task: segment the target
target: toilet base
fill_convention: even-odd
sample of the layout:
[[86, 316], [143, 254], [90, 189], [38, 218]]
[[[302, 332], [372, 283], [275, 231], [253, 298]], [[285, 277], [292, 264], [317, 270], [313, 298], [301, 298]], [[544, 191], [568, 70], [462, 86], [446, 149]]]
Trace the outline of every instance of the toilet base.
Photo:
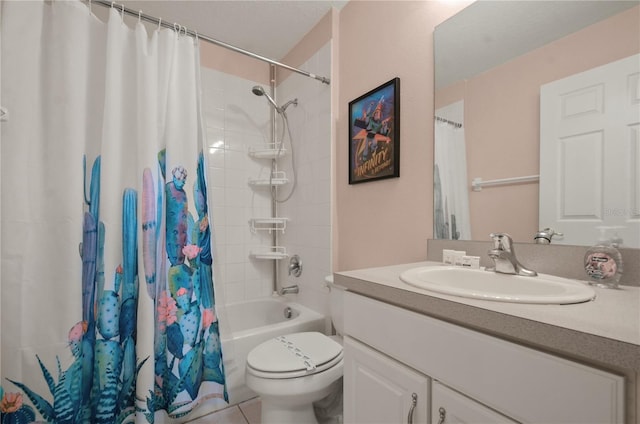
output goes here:
[[285, 408], [273, 403], [262, 401], [261, 424], [281, 424], [286, 423], [309, 424], [318, 424], [312, 404], [301, 405], [295, 408], [289, 407]]
[[[328, 386], [320, 390], [297, 397], [294, 402], [294, 397], [288, 396], [284, 397], [276, 396], [271, 396], [263, 394], [260, 396], [262, 408], [261, 415], [261, 424], [318, 424], [314, 409], [314, 403], [324, 398], [333, 392], [341, 391], [342, 377], [340, 377]], [[339, 373], [343, 372], [340, 368]]]
[[[290, 372], [284, 374], [278, 371], [277, 366], [275, 371], [266, 371], [252, 367], [252, 355], [256, 356], [258, 363], [266, 362], [269, 367], [269, 355], [273, 354], [270, 350], [282, 349], [280, 345], [267, 342], [251, 351], [247, 359], [247, 364], [245, 370], [245, 381], [247, 386], [260, 397], [262, 405], [261, 424], [318, 424], [314, 409], [314, 403], [323, 399], [331, 393], [339, 390], [342, 385], [342, 380], [344, 364], [342, 348], [339, 344], [318, 333], [309, 345], [314, 349], [322, 351], [321, 347], [334, 353], [323, 360], [316, 369], [297, 369], [298, 365]], [[309, 338], [311, 334], [297, 333], [288, 337]]]

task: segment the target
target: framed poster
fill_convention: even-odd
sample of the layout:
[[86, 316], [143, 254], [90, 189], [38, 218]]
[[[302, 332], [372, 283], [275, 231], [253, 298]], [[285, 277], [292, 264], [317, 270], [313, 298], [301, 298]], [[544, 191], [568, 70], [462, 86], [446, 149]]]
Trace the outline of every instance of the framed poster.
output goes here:
[[399, 98], [400, 82], [399, 78], [395, 78], [350, 102], [349, 103], [349, 184], [353, 184], [395, 177], [399, 177], [399, 137], [400, 105]]

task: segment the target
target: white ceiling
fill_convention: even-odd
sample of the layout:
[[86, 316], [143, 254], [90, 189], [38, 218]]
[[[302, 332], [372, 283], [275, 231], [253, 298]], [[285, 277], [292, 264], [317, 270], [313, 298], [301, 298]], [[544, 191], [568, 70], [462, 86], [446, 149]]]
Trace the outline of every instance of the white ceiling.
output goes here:
[[140, 10], [144, 13], [161, 19], [166, 22], [179, 24], [198, 33], [273, 60], [279, 61], [309, 32], [332, 7], [341, 8], [348, 0], [168, 0], [125, 0], [115, 2], [133, 10]]
[[551, 1], [537, 0], [501, 1], [481, 0], [470, 5], [448, 20], [436, 27], [434, 38], [436, 53], [436, 88], [442, 88], [454, 82], [474, 76], [532, 50], [608, 17], [640, 4], [638, 0], [615, 1], [611, 0], [562, 0]]
[[[453, 82], [482, 72], [599, 20], [639, 4], [639, 0], [591, 0], [512, 0], [506, 1], [482, 0], [475, 2], [437, 27], [435, 32], [436, 54], [436, 87], [443, 87]], [[307, 34], [332, 7], [341, 9], [349, 0], [121, 0], [116, 3], [161, 19], [166, 22], [182, 25], [201, 34], [265, 57], [279, 61]], [[375, 8], [375, 0], [370, 3]]]

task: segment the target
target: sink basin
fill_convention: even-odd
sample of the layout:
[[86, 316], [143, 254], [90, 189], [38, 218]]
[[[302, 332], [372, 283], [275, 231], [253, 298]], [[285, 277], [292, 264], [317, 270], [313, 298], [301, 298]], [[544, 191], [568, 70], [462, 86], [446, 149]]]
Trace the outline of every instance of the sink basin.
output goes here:
[[410, 269], [399, 275], [402, 281], [412, 286], [431, 291], [449, 295], [495, 301], [519, 303], [540, 304], [570, 304], [588, 301], [595, 298], [595, 291], [585, 283], [550, 275], [540, 274], [535, 277], [502, 274], [489, 271], [456, 267], [440, 266], [428, 266]]

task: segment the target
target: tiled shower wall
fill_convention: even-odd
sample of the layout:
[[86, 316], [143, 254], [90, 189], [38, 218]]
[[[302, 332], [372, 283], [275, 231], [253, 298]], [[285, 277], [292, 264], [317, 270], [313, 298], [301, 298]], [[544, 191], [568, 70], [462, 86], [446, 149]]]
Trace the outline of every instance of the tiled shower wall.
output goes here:
[[[271, 246], [271, 235], [266, 231], [250, 232], [249, 218], [271, 216], [271, 200], [268, 188], [253, 188], [248, 185], [249, 178], [268, 178], [271, 160], [251, 158], [248, 154], [250, 147], [261, 147], [271, 139], [270, 108], [266, 99], [254, 95], [251, 91], [256, 82], [202, 67], [203, 114], [206, 125], [208, 152], [207, 160], [209, 203], [213, 225], [214, 255], [216, 293], [229, 303], [269, 296], [272, 292], [273, 261], [252, 259], [249, 253], [257, 248]], [[298, 98], [298, 105], [286, 109], [293, 139], [298, 182], [294, 193], [289, 201], [278, 206], [280, 216], [289, 218], [285, 233], [280, 236], [279, 244], [285, 247], [290, 255], [297, 253], [302, 259], [304, 268], [300, 278], [287, 277], [288, 259], [279, 262], [281, 285], [299, 284], [300, 292], [294, 299], [322, 313], [327, 313], [327, 290], [324, 285], [324, 276], [331, 273], [330, 206], [331, 152], [330, 86], [294, 73], [277, 88], [277, 101], [280, 105], [293, 98]], [[330, 42], [299, 68], [321, 75], [330, 75]], [[285, 133], [285, 146], [290, 153], [279, 160], [279, 168], [287, 173], [290, 183], [281, 188], [279, 197], [286, 197], [292, 185], [290, 137]], [[282, 134], [282, 121], [278, 118], [277, 124], [278, 134]]]
[[[300, 288], [297, 301], [328, 316], [328, 290], [325, 284], [325, 277], [331, 274], [331, 159], [332, 155], [331, 128], [331, 90], [329, 85], [298, 74], [293, 74], [278, 87], [278, 94], [281, 104], [293, 98], [298, 98], [298, 107], [291, 106], [287, 109], [287, 113], [292, 132], [293, 146], [297, 171], [297, 185], [291, 199], [279, 206], [281, 215], [292, 218], [282, 239], [290, 254], [299, 254], [303, 264], [303, 271], [300, 277], [288, 276], [287, 269], [288, 261], [281, 263], [280, 274], [283, 285], [297, 284]], [[331, 43], [328, 43], [300, 68], [329, 78], [331, 70]], [[290, 156], [282, 160], [283, 168], [292, 179]], [[280, 198], [289, 194], [289, 186], [281, 190]]]

